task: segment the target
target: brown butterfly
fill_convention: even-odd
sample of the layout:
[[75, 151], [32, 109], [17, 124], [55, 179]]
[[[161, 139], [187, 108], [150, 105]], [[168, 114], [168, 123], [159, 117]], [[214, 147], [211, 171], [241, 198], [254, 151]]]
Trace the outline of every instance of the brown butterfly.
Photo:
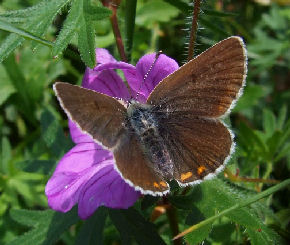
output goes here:
[[182, 186], [197, 184], [203, 180], [212, 178], [223, 169], [234, 149], [233, 134], [220, 119], [228, 114], [241, 94], [245, 82], [247, 67], [247, 59], [245, 45], [240, 37], [233, 36], [218, 43], [195, 58], [161, 81], [150, 94], [145, 105], [133, 100], [125, 106], [116, 99], [100, 93], [65, 83], [55, 83], [54, 89], [62, 107], [70, 119], [76, 123], [82, 131], [92, 136], [94, 140], [113, 152], [117, 170], [125, 181], [144, 194], [163, 195], [169, 191], [168, 181], [174, 179]]

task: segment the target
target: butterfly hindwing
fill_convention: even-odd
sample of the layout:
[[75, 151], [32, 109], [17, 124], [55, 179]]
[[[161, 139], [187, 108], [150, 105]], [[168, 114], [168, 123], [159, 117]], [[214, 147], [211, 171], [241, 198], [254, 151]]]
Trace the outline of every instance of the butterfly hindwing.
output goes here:
[[124, 122], [126, 115], [126, 110], [124, 106], [115, 99], [106, 95], [90, 90], [66, 83], [57, 82], [54, 86], [54, 89], [62, 107], [70, 119], [77, 124], [82, 131], [91, 135], [94, 140], [100, 143], [107, 148], [113, 148], [119, 140], [120, 135], [124, 133]]
[[218, 120], [206, 119], [199, 118], [192, 116], [191, 118], [173, 119], [169, 118], [163, 122], [160, 132], [165, 144], [167, 147], [174, 165], [174, 178], [182, 185], [198, 183], [205, 178], [206, 179], [216, 174], [223, 169], [225, 164], [234, 148], [234, 144], [232, 138], [233, 136], [223, 123]]
[[150, 162], [148, 158], [145, 154], [142, 146], [137, 138], [135, 134], [130, 134], [130, 133], [123, 136], [118, 146], [114, 151], [114, 156], [116, 164], [117, 169], [125, 181], [131, 185], [135, 187], [135, 189], [140, 190], [144, 194], [159, 195], [163, 195], [169, 191], [169, 185], [149, 167], [152, 163]]
[[165, 111], [179, 117], [187, 114], [194, 115], [201, 117], [216, 118], [222, 116], [230, 110], [236, 100], [240, 96], [242, 88], [244, 84], [246, 75], [246, 52], [243, 41], [240, 37], [231, 37], [218, 43], [181, 67], [158, 84], [149, 96], [147, 103], [158, 106], [160, 112]]

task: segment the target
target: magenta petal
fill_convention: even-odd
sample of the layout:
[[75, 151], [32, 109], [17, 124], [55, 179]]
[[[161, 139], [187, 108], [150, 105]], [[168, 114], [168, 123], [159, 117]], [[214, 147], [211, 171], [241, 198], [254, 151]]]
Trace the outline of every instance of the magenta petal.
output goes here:
[[101, 64], [113, 62], [117, 62], [113, 56], [109, 53], [109, 51], [103, 48], [96, 48], [96, 58], [97, 64]]
[[94, 68], [93, 70], [96, 72], [104, 70], [113, 69], [131, 70], [135, 70], [136, 69], [133, 65], [123, 62], [111, 62], [109, 63], [101, 64]]
[[89, 142], [91, 143], [82, 143], [78, 144], [72, 148], [69, 152], [65, 154], [58, 164], [54, 172], [54, 176], [56, 173], [63, 172], [73, 172], [78, 173], [88, 168], [101, 162], [112, 158], [113, 157], [111, 152], [102, 148], [101, 146], [93, 142]]
[[126, 100], [130, 99], [130, 95], [127, 88], [125, 84], [116, 72], [112, 70], [104, 70], [100, 72], [97, 72], [90, 69], [87, 69], [85, 75], [83, 79], [83, 87], [85, 87], [110, 96]]
[[139, 91], [147, 98], [156, 85], [167, 76], [172, 73], [179, 68], [177, 62], [169, 57], [163, 54], [159, 56], [156, 62], [146, 78], [144, 84], [142, 82], [155, 60], [156, 54], [154, 53], [152, 54], [144, 55], [138, 62], [136, 66], [136, 71], [130, 70], [124, 70], [125, 76], [129, 84], [135, 91]]
[[49, 180], [45, 188], [45, 192], [47, 197], [49, 206], [55, 210], [63, 212], [66, 212], [71, 209], [74, 204], [78, 201], [80, 189], [99, 169], [100, 165], [105, 166], [114, 164], [112, 154], [108, 151], [103, 149], [98, 145], [94, 143], [84, 143], [77, 145], [73, 148], [62, 158], [57, 167], [53, 175]]
[[136, 191], [125, 182], [114, 169], [113, 165], [110, 165], [103, 168], [92, 177], [86, 184], [82, 189], [79, 198], [79, 216], [83, 219], [85, 219], [92, 215], [93, 213], [98, 207], [103, 205], [107, 207], [116, 208], [127, 208], [133, 205], [140, 195], [140, 193]]

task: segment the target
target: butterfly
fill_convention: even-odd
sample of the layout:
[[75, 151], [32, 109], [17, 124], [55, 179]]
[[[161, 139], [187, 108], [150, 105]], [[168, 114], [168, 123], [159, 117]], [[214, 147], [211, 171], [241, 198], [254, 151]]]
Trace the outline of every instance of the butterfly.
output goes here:
[[218, 43], [196, 57], [162, 80], [151, 93], [144, 104], [131, 100], [126, 106], [117, 99], [108, 96], [94, 91], [65, 83], [58, 82], [54, 84], [55, 93], [62, 107], [68, 116], [83, 132], [88, 134], [99, 144], [113, 152], [115, 163], [115, 167], [125, 181], [143, 194], [163, 195], [169, 192], [169, 182], [174, 179], [182, 186], [198, 184], [203, 180], [210, 179], [222, 171], [234, 150], [235, 143], [233, 134], [223, 122], [222, 118], [227, 115], [234, 106], [237, 99], [241, 96], [247, 73], [247, 58], [245, 45], [241, 37], [233, 36]]

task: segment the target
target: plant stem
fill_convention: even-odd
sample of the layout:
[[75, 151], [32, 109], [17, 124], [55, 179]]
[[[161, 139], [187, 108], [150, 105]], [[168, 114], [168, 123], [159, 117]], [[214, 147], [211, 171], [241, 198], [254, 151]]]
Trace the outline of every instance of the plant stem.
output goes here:
[[[178, 223], [176, 209], [173, 205], [168, 205], [166, 212], [170, 227], [171, 231], [171, 232], [174, 237], [178, 235], [179, 233]], [[182, 239], [175, 239], [173, 242], [174, 245], [182, 245]]]
[[224, 172], [226, 176], [230, 181], [235, 182], [248, 182], [259, 183], [276, 184], [280, 182], [279, 180], [267, 179], [253, 178], [249, 178], [237, 176], [233, 174], [226, 168]]
[[240, 203], [233, 206], [227, 209], [222, 211], [216, 215], [213, 216], [197, 224], [192, 226], [176, 236], [172, 239], [177, 239], [203, 226], [207, 225], [211, 223], [215, 220], [229, 213], [234, 210], [244, 207], [253, 203], [282, 189], [289, 185], [290, 185], [290, 179], [288, 179], [256, 195], [245, 200], [240, 202]]
[[195, 42], [196, 40], [196, 35], [198, 23], [198, 17], [200, 12], [200, 8], [201, 0], [194, 0], [194, 7], [192, 21], [190, 37], [189, 45], [188, 50], [188, 57], [187, 61], [189, 61], [193, 58]]
[[110, 1], [106, 0], [102, 0], [102, 2], [104, 6], [109, 8], [112, 12], [112, 14], [110, 17], [111, 24], [115, 39], [119, 54], [122, 61], [127, 62], [127, 59], [120, 31], [117, 18], [117, 9], [121, 1], [120, 0]]

